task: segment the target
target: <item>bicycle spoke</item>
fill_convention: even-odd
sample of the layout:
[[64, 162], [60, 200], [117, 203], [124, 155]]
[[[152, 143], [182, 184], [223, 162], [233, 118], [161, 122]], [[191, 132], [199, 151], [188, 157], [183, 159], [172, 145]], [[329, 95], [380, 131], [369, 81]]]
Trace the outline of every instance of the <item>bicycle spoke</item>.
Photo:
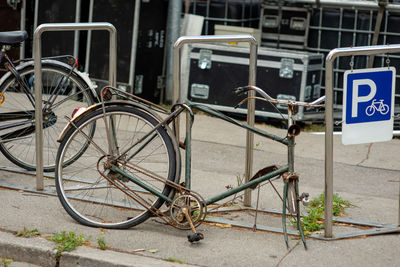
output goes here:
[[[58, 63], [48, 63], [42, 63], [42, 101], [44, 110], [43, 115], [43, 141], [44, 149], [43, 153], [44, 171], [54, 171], [56, 156], [58, 145], [56, 141], [57, 137], [66, 124], [63, 116], [70, 115], [77, 106], [82, 106], [86, 107], [94, 103], [94, 99], [88, 90], [89, 86], [77, 74], [66, 68], [64, 64]], [[4, 95], [5, 100], [1, 107], [2, 111], [6, 110], [11, 113], [16, 112], [21, 116], [14, 121], [7, 121], [1, 120], [0, 125], [0, 129], [6, 125], [13, 126], [13, 122], [21, 125], [3, 131], [1, 136], [0, 147], [1, 152], [11, 161], [21, 167], [31, 170], [36, 170], [35, 129], [34, 106], [31, 101], [33, 96], [35, 79], [33, 66], [30, 65], [19, 70], [22, 82], [25, 87], [24, 89], [12, 75], [1, 84], [0, 92]], [[75, 154], [66, 162], [67, 164], [77, 159], [86, 147], [84, 143], [82, 149]], [[24, 113], [26, 125], [22, 126], [22, 113]], [[62, 78], [62, 87], [58, 92], [56, 88], [60, 84]], [[86, 133], [90, 136], [91, 132]]]
[[[66, 134], [64, 141], [61, 143], [56, 183], [61, 202], [71, 216], [82, 223], [93, 226], [111, 228], [124, 228], [140, 223], [151, 215], [164, 216], [158, 209], [164, 201], [159, 195], [168, 196], [171, 189], [167, 184], [175, 178], [175, 150], [168, 135], [163, 128], [158, 129], [152, 141], [141, 147], [140, 151], [135, 151], [135, 157], [129, 158], [125, 155], [108, 155], [102, 152], [107, 151], [110, 138], [115, 139], [116, 149], [126, 148], [135, 143], [153, 129], [159, 123], [154, 118], [143, 112], [135, 109], [123, 107], [112, 107], [105, 107], [105, 113], [100, 109], [92, 112], [77, 122]], [[63, 158], [75, 152], [82, 142], [86, 142], [90, 144], [79, 160], [69, 165], [63, 165]], [[95, 199], [101, 199], [100, 203], [91, 201], [83, 204], [71, 198], [68, 193], [68, 188], [78, 188], [80, 196], [86, 191], [90, 191], [88, 197]], [[111, 186], [106, 188], [103, 183], [97, 184], [95, 188], [90, 189], [90, 185], [76, 186], [79, 181], [96, 184], [93, 178], [94, 173], [102, 175], [103, 181], [107, 181]], [[83, 133], [92, 125], [96, 125], [96, 130], [93, 137], [86, 137]], [[119, 208], [122, 202], [128, 210]], [[78, 176], [77, 178], [67, 179], [71, 176]], [[124, 172], [129, 176], [123, 176]]]

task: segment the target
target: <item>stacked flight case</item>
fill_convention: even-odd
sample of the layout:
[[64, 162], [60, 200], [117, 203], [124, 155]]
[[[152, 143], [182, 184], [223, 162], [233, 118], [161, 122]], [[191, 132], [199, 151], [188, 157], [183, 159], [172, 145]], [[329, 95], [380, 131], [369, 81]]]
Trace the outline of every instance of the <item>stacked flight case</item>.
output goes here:
[[[256, 85], [264, 90], [273, 97], [279, 99], [286, 99], [302, 101], [311, 101], [321, 96], [321, 85], [323, 62], [323, 55], [304, 51], [307, 46], [310, 20], [310, 9], [299, 6], [282, 6], [270, 4], [260, 3], [259, 22], [258, 29], [253, 29], [261, 34], [258, 45], [258, 53], [256, 79]], [[184, 80], [184, 89], [186, 84], [187, 92], [185, 96], [192, 102], [205, 104], [218, 110], [230, 113], [241, 114], [247, 114], [246, 104], [237, 109], [233, 108], [244, 98], [233, 94], [232, 90], [237, 87], [247, 85], [249, 77], [249, 48], [232, 45], [210, 44], [212, 45], [198, 44], [192, 46], [191, 51], [187, 58], [188, 62], [182, 64], [188, 64], [188, 78]], [[280, 119], [287, 114], [287, 107], [278, 105], [276, 107], [269, 103], [256, 100], [256, 116], [268, 119]], [[296, 115], [296, 120], [323, 120], [323, 113], [301, 108], [299, 109]]]
[[[249, 77], [249, 48], [230, 45], [202, 44], [192, 45], [188, 58], [189, 70], [187, 97], [190, 101], [207, 105], [220, 111], [247, 114], [246, 104], [237, 109], [233, 108], [245, 97], [235, 95], [232, 90], [237, 87], [247, 85]], [[322, 55], [309, 53], [262, 47], [258, 47], [258, 53], [256, 79], [256, 85], [264, 90], [274, 98], [304, 101], [311, 101], [321, 96], [320, 87]], [[267, 102], [257, 101], [255, 114], [262, 117], [282, 119], [282, 115], [287, 114], [286, 106], [277, 106], [277, 109]], [[297, 120], [321, 119], [324, 114], [300, 108], [297, 113]]]
[[299, 50], [303, 50], [307, 47], [310, 19], [310, 9], [302, 7], [283, 6], [279, 6], [267, 4], [263, 4], [261, 10], [260, 23], [259, 27], [262, 33], [262, 38], [261, 45], [267, 47], [282, 48]]

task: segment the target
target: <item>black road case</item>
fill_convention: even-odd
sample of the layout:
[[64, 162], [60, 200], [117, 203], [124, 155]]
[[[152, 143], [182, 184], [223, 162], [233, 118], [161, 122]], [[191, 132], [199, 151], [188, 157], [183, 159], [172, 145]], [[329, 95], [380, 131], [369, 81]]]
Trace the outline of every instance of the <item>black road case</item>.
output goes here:
[[268, 47], [290, 49], [305, 50], [307, 46], [309, 28], [310, 14], [310, 10], [306, 8], [282, 6], [281, 7], [268, 4], [263, 4], [261, 9], [260, 28], [262, 35], [262, 40], [261, 45]]
[[[246, 105], [237, 109], [233, 108], [243, 99], [243, 95], [239, 97], [232, 92], [235, 87], [248, 85], [249, 73], [249, 49], [230, 45], [198, 44], [192, 45], [188, 56], [187, 98], [193, 102], [206, 104], [220, 111], [247, 114]], [[309, 53], [275, 49], [271, 48], [259, 47], [258, 52], [256, 80], [256, 85], [264, 90], [274, 98], [304, 101], [311, 101], [320, 97], [320, 84], [322, 64], [322, 55]], [[286, 107], [277, 105], [278, 111], [268, 102], [256, 101], [256, 116], [281, 119], [281, 114], [287, 114]], [[312, 110], [306, 110], [299, 108], [296, 120], [303, 120], [319, 119], [323, 118], [323, 113], [319, 113]]]

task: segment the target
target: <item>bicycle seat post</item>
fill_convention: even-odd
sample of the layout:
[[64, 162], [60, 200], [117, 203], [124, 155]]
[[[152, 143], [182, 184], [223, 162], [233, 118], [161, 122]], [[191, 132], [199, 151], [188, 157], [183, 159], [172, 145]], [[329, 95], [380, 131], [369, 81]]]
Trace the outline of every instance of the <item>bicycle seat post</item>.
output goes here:
[[5, 52], [9, 50], [10, 48], [10, 46], [8, 45], [2, 45], [0, 52], [0, 63], [1, 63], [5, 54]]
[[5, 52], [11, 49], [11, 47], [12, 46], [3, 44], [1, 50], [3, 52]]

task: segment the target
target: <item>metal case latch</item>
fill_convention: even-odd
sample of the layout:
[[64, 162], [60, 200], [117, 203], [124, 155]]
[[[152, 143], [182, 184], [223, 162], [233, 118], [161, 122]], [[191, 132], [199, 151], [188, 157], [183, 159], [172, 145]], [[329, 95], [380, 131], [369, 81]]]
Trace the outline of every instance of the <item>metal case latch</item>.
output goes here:
[[[282, 94], [278, 94], [277, 96], [277, 100], [287, 100], [296, 101], [296, 97], [293, 95]], [[276, 104], [277, 108], [282, 109], [287, 109], [287, 105], [281, 104]]]
[[265, 15], [263, 18], [263, 27], [268, 28], [278, 28], [279, 24], [279, 17], [274, 15]]
[[191, 97], [194, 98], [204, 99], [208, 99], [209, 95], [209, 86], [204, 84], [199, 84], [193, 83], [191, 86]]
[[281, 61], [281, 65], [279, 75], [281, 78], [285, 78], [289, 79], [293, 78], [293, 71], [294, 59], [286, 58], [282, 58]]
[[198, 67], [201, 69], [210, 69], [211, 67], [211, 62], [212, 64], [211, 58], [212, 54], [212, 50], [204, 49], [200, 49], [200, 54], [198, 63]]

